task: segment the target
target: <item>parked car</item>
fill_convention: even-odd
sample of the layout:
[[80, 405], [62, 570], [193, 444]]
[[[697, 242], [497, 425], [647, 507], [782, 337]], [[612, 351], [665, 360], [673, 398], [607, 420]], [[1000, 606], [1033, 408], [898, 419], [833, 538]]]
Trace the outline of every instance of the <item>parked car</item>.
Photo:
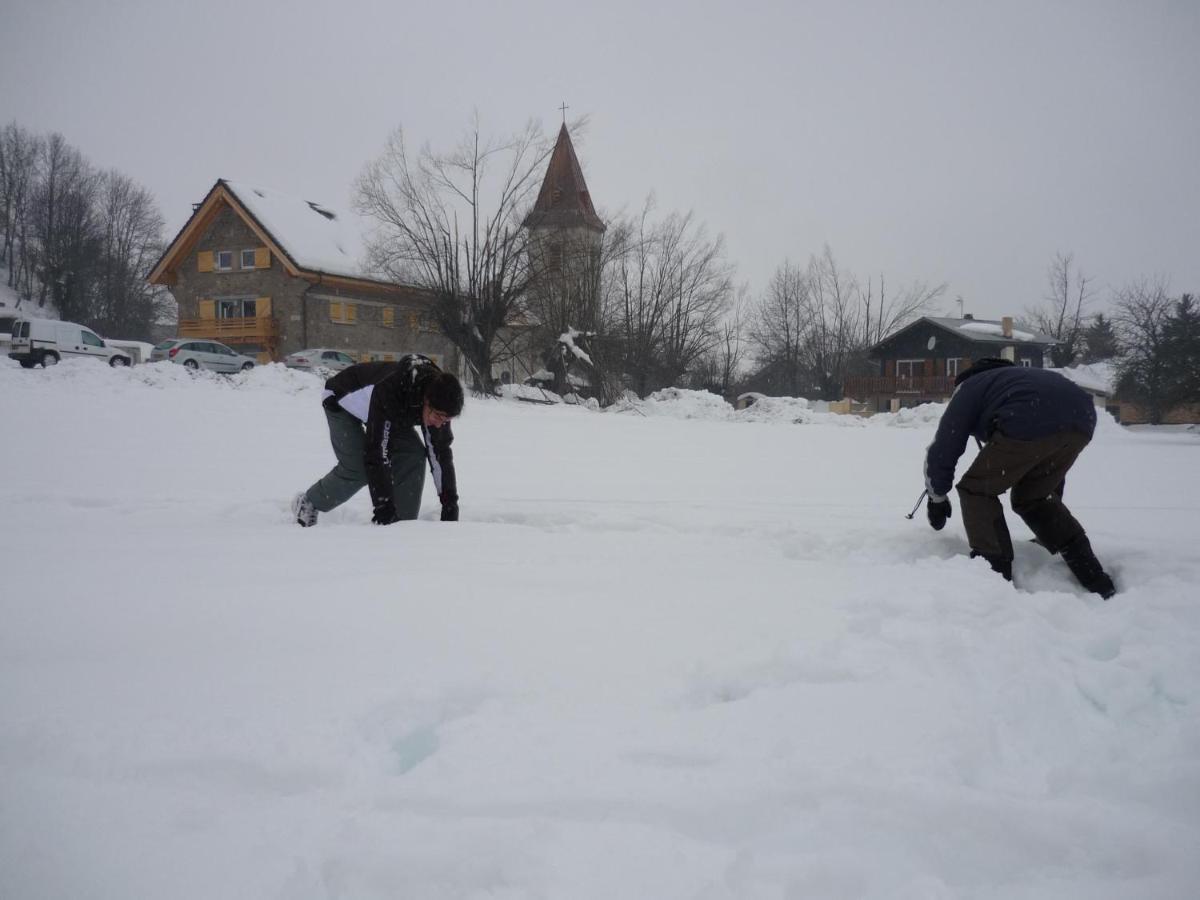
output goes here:
[[310, 370], [325, 369], [332, 371], [340, 371], [354, 364], [356, 360], [350, 355], [343, 351], [327, 348], [314, 348], [297, 351], [288, 355], [284, 361], [285, 365], [290, 368]]
[[229, 347], [216, 341], [193, 339], [170, 339], [157, 344], [151, 352], [151, 362], [160, 361], [167, 361], [182, 365], [192, 370], [202, 368], [225, 373], [250, 370], [255, 366], [255, 359], [236, 352]]
[[54, 365], [65, 358], [91, 358], [116, 366], [129, 366], [132, 361], [127, 351], [109, 345], [91, 330], [77, 323], [48, 319], [17, 318], [12, 324], [10, 358], [17, 360], [25, 368]]

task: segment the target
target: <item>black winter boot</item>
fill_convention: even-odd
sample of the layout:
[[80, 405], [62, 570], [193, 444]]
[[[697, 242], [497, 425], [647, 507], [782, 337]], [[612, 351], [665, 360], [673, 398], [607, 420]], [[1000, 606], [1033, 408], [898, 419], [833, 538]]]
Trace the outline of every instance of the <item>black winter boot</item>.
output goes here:
[[1005, 580], [1010, 582], [1013, 580], [1012, 569], [1012, 560], [991, 556], [972, 550], [969, 557], [973, 558], [980, 557], [985, 559], [994, 571], [1000, 574]]
[[1089, 539], [1083, 534], [1061, 549], [1061, 555], [1076, 578], [1089, 591], [1097, 594], [1106, 600], [1112, 597], [1116, 592], [1115, 586], [1110, 576], [1106, 574], [1091, 548]]

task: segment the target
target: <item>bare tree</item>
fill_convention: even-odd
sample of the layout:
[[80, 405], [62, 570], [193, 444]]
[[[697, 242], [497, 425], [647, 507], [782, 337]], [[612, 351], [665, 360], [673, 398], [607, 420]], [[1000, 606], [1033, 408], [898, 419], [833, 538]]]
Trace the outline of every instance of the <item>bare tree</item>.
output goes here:
[[86, 317], [90, 284], [99, 254], [99, 239], [95, 213], [100, 176], [76, 148], [70, 146], [59, 133], [49, 135], [42, 148], [39, 177], [32, 204], [33, 236], [36, 248], [35, 267], [39, 282], [38, 305], [43, 307], [49, 296], [62, 319], [77, 320]]
[[549, 146], [536, 125], [530, 122], [522, 132], [500, 142], [482, 137], [477, 115], [464, 139], [450, 152], [435, 152], [426, 144], [414, 160], [410, 159], [400, 129], [390, 135], [382, 155], [366, 167], [357, 184], [357, 209], [378, 224], [367, 250], [373, 266], [393, 280], [424, 288], [433, 299], [433, 313], [441, 331], [463, 354], [480, 390], [490, 393], [494, 388], [493, 367], [498, 332], [522, 318], [531, 275], [527, 251], [528, 231], [521, 227], [521, 213], [536, 189]]
[[775, 270], [765, 294], [753, 312], [750, 330], [750, 341], [757, 349], [760, 369], [769, 369], [768, 381], [786, 395], [799, 396], [806, 392], [809, 384], [802, 348], [809, 328], [811, 302], [807, 274], [788, 260]]
[[1058, 343], [1051, 350], [1052, 361], [1057, 368], [1072, 364], [1084, 348], [1085, 311], [1094, 294], [1090, 279], [1074, 263], [1073, 254], [1058, 252], [1048, 270], [1048, 293], [1041, 307], [1025, 310], [1031, 323], [1041, 332], [1055, 338]]
[[1164, 281], [1143, 279], [1126, 286], [1117, 293], [1115, 322], [1125, 351], [1118, 364], [1118, 393], [1146, 406], [1151, 422], [1160, 423], [1169, 404], [1168, 396], [1170, 369], [1167, 350], [1168, 328], [1173, 305]]
[[923, 281], [917, 280], [888, 297], [885, 279], [882, 273], [879, 277], [877, 297], [873, 280], [868, 278], [866, 290], [860, 288], [859, 293], [863, 308], [862, 348], [866, 350], [897, 330], [925, 313], [946, 294], [947, 286], [945, 282], [932, 286]]
[[119, 172], [103, 172], [99, 193], [97, 215], [101, 239], [89, 319], [102, 333], [137, 339], [148, 339], [166, 301], [164, 291], [149, 284], [145, 278], [163, 250], [164, 220], [150, 192]]
[[809, 327], [804, 349], [811, 378], [821, 399], [832, 400], [840, 399], [847, 371], [858, 349], [862, 326], [857, 300], [858, 288], [854, 279], [839, 268], [830, 247], [826, 244], [821, 257], [811, 257], [808, 270], [810, 305]]
[[732, 266], [725, 259], [722, 238], [709, 239], [703, 226], [696, 223], [692, 215], [673, 213], [657, 224], [650, 220], [654, 198], [649, 198], [637, 220], [629, 227], [629, 238], [613, 265], [613, 279], [608, 294], [606, 334], [619, 345], [620, 365], [633, 390], [641, 395], [675, 382], [716, 343], [717, 328], [733, 293]]
[[31, 224], [30, 203], [37, 176], [37, 164], [42, 151], [42, 139], [13, 122], [0, 131], [0, 226], [3, 230], [0, 258], [8, 268], [7, 284], [18, 292], [19, 302], [32, 298], [33, 282], [32, 246], [29, 237]]
[[749, 287], [744, 284], [739, 286], [731, 306], [717, 329], [715, 344], [711, 350], [698, 360], [691, 374], [691, 384], [711, 391], [729, 399], [739, 382], [747, 344], [747, 319], [749, 312]]

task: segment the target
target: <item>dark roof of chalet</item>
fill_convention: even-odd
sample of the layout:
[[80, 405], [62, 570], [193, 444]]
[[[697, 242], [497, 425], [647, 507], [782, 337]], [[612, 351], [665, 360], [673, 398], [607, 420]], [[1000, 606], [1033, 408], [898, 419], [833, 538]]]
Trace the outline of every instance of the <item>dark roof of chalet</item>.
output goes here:
[[1056, 345], [1059, 341], [1053, 337], [1030, 329], [1017, 322], [1013, 322], [1011, 338], [1003, 335], [1003, 323], [999, 320], [986, 320], [970, 318], [957, 318], [924, 316], [888, 336], [871, 348], [872, 353], [885, 346], [901, 335], [926, 323], [949, 332], [964, 340], [981, 344], [1010, 345], [1032, 345], [1046, 347]]
[[526, 227], [566, 227], [583, 226], [603, 232], [607, 228], [595, 211], [582, 171], [567, 130], [565, 123], [560, 130], [556, 144], [552, 152], [545, 177], [533, 208], [523, 223]]

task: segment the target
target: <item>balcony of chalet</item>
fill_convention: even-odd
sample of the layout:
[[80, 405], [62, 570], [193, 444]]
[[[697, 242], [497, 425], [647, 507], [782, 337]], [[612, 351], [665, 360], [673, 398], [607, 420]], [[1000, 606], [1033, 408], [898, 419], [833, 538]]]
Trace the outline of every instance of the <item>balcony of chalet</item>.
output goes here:
[[180, 319], [177, 333], [183, 338], [215, 340], [245, 352], [257, 353], [262, 363], [276, 358], [279, 336], [278, 324], [273, 316], [268, 314], [244, 317]]
[[844, 392], [846, 396], [861, 400], [872, 398], [897, 397], [903, 400], [918, 401], [934, 401], [948, 399], [954, 390], [954, 375], [902, 375], [900, 376], [850, 376], [845, 381]]

